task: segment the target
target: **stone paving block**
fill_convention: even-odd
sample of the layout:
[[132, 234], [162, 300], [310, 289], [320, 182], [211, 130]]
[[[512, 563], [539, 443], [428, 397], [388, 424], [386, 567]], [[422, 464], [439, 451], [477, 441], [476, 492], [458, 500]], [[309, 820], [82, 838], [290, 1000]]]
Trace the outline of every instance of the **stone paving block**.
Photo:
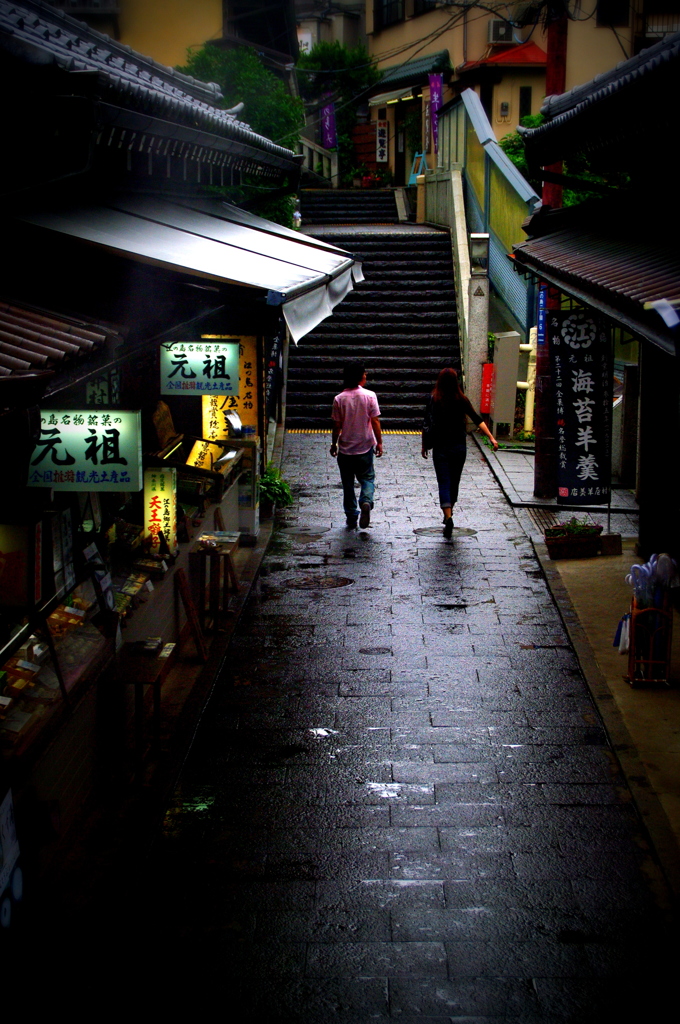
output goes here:
[[402, 1015], [413, 1014], [414, 1018], [427, 1020], [428, 1015], [445, 1012], [449, 1014], [449, 1020], [471, 1022], [505, 1019], [508, 1012], [517, 1005], [528, 1011], [530, 1007], [539, 1008], [538, 1000], [530, 984], [507, 979], [480, 979], [471, 981], [461, 980], [444, 982], [427, 980], [410, 981], [390, 980], [389, 985], [390, 1004], [397, 1019], [404, 1019]]
[[440, 764], [424, 765], [407, 762], [395, 762], [392, 767], [394, 781], [412, 783], [463, 783], [467, 782], [484, 783], [497, 783], [497, 774], [494, 768], [487, 763], [483, 762], [452, 764]]
[[356, 907], [372, 907], [391, 910], [398, 907], [422, 908], [427, 907], [443, 907], [445, 902], [444, 885], [441, 881], [425, 880], [391, 880], [362, 878], [345, 883], [336, 881], [330, 882], [318, 882], [316, 889], [316, 902], [321, 907], [327, 906], [339, 909], [350, 909]]
[[393, 853], [392, 858], [392, 878], [450, 881], [458, 879], [489, 878], [505, 878], [514, 880], [517, 876], [512, 861], [511, 855], [506, 853], [493, 854], [475, 853], [470, 854], [458, 851], [449, 851], [440, 853], [432, 853], [425, 856], [407, 852]]
[[361, 975], [378, 976], [390, 978], [401, 977], [415, 978], [422, 977], [432, 977], [447, 978], [447, 961], [443, 944], [438, 942], [385, 942], [329, 944], [312, 943], [308, 944], [306, 972], [308, 976], [318, 976], [334, 978], [347, 977], [354, 978]]
[[266, 911], [258, 913], [255, 934], [256, 941], [274, 935], [283, 940], [326, 943], [385, 942], [391, 939], [390, 916], [387, 910], [362, 908], [351, 911], [337, 909], [326, 906], [311, 913], [307, 910]]
[[490, 911], [494, 912], [498, 909], [533, 910], [542, 913], [549, 912], [578, 913], [584, 909], [583, 903], [587, 898], [587, 889], [583, 889], [583, 897], [574, 892], [569, 879], [544, 880], [540, 886], [533, 884], [531, 880], [517, 878], [511, 879], [502, 877], [494, 879], [448, 880], [443, 883], [447, 907], [468, 908], [483, 912]]
[[468, 827], [500, 824], [505, 822], [500, 806], [495, 803], [451, 803], [418, 806], [391, 803], [390, 810], [391, 823], [396, 826], [409, 827], [421, 825], [429, 825], [444, 828]]

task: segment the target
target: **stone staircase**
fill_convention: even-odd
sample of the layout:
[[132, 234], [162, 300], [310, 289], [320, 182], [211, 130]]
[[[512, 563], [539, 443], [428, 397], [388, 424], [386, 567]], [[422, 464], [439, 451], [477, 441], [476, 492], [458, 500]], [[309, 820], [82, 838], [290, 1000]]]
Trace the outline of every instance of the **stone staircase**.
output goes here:
[[288, 372], [286, 427], [307, 430], [329, 428], [332, 399], [342, 388], [342, 365], [353, 357], [365, 361], [368, 378], [367, 386], [378, 393], [383, 430], [420, 430], [424, 403], [442, 366], [460, 366], [451, 246], [449, 232], [404, 225], [398, 230], [383, 228], [323, 231], [322, 239], [350, 251], [362, 260], [365, 278], [317, 329], [302, 339], [298, 347], [291, 347]]
[[393, 190], [363, 189], [334, 190], [330, 189], [309, 190], [305, 189], [301, 194], [300, 210], [302, 218], [302, 231], [309, 225], [320, 224], [397, 224], [399, 219]]

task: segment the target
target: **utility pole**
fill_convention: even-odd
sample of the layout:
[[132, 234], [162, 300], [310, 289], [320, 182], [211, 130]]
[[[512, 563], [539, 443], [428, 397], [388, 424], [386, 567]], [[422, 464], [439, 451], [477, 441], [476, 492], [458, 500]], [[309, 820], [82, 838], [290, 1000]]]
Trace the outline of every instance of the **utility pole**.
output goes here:
[[[548, 334], [548, 330], [537, 348], [535, 410], [535, 435], [534, 496], [541, 498], [554, 498], [557, 493], [557, 448], [556, 444]], [[566, 69], [568, 22], [567, 0], [548, 0], [545, 10], [547, 29], [546, 96], [564, 93], [566, 86]], [[562, 208], [562, 185], [544, 181], [542, 191], [542, 203], [553, 208]], [[559, 307], [560, 303], [559, 293], [549, 288], [546, 304], [546, 312]], [[558, 162], [545, 169], [555, 173], [562, 173], [562, 163]]]

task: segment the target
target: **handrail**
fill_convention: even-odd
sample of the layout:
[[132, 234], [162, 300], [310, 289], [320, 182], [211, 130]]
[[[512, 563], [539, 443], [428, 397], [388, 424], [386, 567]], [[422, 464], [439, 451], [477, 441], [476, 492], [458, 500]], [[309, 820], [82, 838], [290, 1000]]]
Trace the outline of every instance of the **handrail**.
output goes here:
[[303, 167], [328, 180], [333, 188], [339, 188], [339, 177], [338, 154], [336, 150], [329, 150], [306, 138], [302, 138], [298, 145], [298, 152], [303, 156]]

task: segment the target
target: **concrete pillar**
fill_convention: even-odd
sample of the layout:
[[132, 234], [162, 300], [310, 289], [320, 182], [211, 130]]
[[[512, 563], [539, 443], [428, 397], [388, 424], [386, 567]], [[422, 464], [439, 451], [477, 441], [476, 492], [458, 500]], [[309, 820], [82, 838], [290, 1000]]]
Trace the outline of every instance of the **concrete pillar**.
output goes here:
[[478, 411], [481, 400], [482, 366], [488, 359], [489, 278], [485, 275], [474, 275], [469, 279], [468, 292], [468, 364], [465, 368], [465, 390], [474, 408]]

